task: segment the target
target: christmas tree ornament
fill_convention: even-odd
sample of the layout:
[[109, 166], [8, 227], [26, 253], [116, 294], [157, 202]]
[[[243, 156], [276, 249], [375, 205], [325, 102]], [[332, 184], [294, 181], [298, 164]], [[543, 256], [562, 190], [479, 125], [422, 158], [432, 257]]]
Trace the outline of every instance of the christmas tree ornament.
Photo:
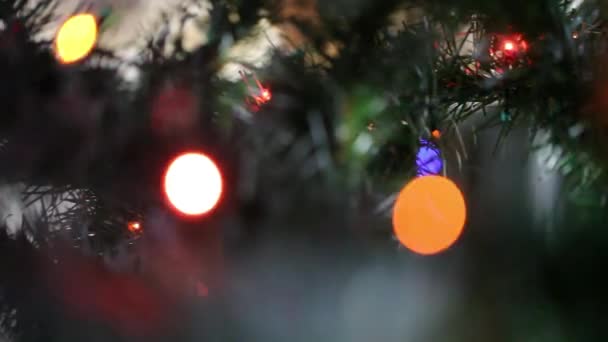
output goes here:
[[217, 205], [221, 199], [223, 188], [223, 182], [221, 173], [215, 162], [205, 155], [201, 153], [184, 153], [171, 162], [164, 176], [164, 188], [165, 194], [172, 208], [182, 214], [189, 216], [198, 216], [206, 214], [212, 211]]
[[247, 101], [253, 111], [258, 111], [261, 107], [263, 105], [269, 102], [272, 98], [272, 94], [270, 90], [262, 85], [255, 75], [251, 75], [254, 85], [252, 85], [250, 81], [250, 77], [243, 72], [244, 71], [239, 71], [244, 83], [247, 87], [248, 94]]
[[97, 42], [98, 30], [97, 21], [94, 15], [86, 13], [82, 13], [70, 17], [62, 24], [57, 33], [55, 40], [55, 52], [58, 61], [63, 64], [70, 64], [75, 63], [87, 57], [93, 49]]
[[400, 243], [415, 253], [423, 255], [434, 255], [446, 250], [456, 242], [462, 233], [466, 219], [466, 206], [462, 193], [452, 181], [444, 177], [438, 176], [426, 176], [417, 178], [407, 184], [399, 194], [394, 206], [392, 219], [394, 232]]
[[425, 139], [421, 139], [421, 145], [416, 155], [417, 175], [419, 176], [436, 175], [440, 174], [443, 168], [443, 162], [439, 150], [435, 144]]

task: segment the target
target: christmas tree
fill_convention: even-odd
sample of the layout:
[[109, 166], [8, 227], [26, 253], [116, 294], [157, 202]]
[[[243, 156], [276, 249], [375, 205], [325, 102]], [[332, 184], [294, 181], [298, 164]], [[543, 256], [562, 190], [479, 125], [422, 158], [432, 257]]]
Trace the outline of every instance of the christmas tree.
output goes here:
[[169, 1], [161, 5], [142, 2], [96, 1], [0, 0], [0, 252], [0, 341], [142, 341], [603, 341], [603, 266], [608, 260], [605, 231], [608, 157], [604, 60], [608, 52], [604, 22], [607, 9], [602, 1], [439, 0]]

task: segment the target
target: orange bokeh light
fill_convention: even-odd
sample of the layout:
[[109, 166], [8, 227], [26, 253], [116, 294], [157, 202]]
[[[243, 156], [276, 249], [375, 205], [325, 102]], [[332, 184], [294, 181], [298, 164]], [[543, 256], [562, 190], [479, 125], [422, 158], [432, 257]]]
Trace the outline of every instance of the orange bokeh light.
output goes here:
[[98, 30], [96, 17], [91, 14], [84, 13], [75, 15], [67, 19], [60, 27], [55, 39], [55, 51], [57, 58], [61, 63], [66, 64], [74, 63], [86, 57], [93, 49], [97, 41]]
[[447, 249], [454, 244], [461, 234], [466, 220], [466, 205], [462, 194], [456, 185], [447, 178], [439, 176], [427, 176], [417, 178], [406, 185], [399, 195], [393, 209], [393, 226], [395, 234], [401, 243], [413, 252], [424, 255], [430, 255], [439, 253]]
[[170, 165], [165, 173], [164, 182], [164, 189], [166, 196], [173, 208], [183, 214], [191, 216], [196, 216], [205, 214], [213, 210], [218, 204], [222, 194], [223, 188], [223, 183], [220, 171], [216, 164], [208, 157], [200, 153], [185, 153], [176, 158]]
[[436, 139], [440, 139], [441, 137], [441, 133], [438, 129], [432, 131], [432, 136]]

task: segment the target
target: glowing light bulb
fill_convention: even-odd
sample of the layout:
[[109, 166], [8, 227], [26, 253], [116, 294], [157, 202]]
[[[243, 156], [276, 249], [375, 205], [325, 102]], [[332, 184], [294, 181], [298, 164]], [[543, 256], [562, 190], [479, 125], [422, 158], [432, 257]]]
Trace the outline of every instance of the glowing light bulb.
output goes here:
[[55, 53], [60, 63], [67, 64], [74, 63], [86, 57], [93, 49], [97, 41], [98, 30], [96, 18], [91, 14], [84, 13], [75, 15], [67, 19], [61, 26], [56, 36], [55, 43]]
[[249, 77], [246, 75], [244, 71], [238, 71], [247, 87], [251, 98], [255, 104], [254, 108], [256, 112], [261, 104], [262, 105], [268, 102], [272, 99], [272, 95], [271, 91], [267, 88], [265, 88], [257, 78], [258, 77], [253, 76], [254, 82], [257, 87], [257, 90], [251, 85], [249, 81]]
[[216, 164], [208, 157], [200, 153], [185, 153], [176, 158], [169, 166], [164, 177], [164, 187], [165, 193], [172, 207], [183, 214], [191, 216], [196, 216], [208, 213], [216, 207], [221, 197], [223, 189], [223, 183], [220, 171]]
[[130, 232], [135, 233], [136, 233], [140, 232], [142, 228], [140, 223], [138, 222], [129, 222], [128, 224], [128, 228]]
[[513, 42], [509, 41], [505, 42], [504, 46], [504, 50], [507, 51], [513, 51], [515, 48], [515, 46]]
[[261, 96], [264, 101], [267, 102], [271, 100], [272, 96], [269, 90], [267, 89], [263, 89], [262, 94]]

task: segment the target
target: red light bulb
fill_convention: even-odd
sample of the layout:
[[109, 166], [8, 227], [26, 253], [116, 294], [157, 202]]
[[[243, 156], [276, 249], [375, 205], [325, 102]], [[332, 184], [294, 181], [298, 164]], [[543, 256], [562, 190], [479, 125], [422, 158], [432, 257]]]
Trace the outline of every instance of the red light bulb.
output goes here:
[[515, 46], [513, 42], [511, 41], [506, 41], [504, 45], [504, 50], [507, 51], [513, 51], [515, 50]]
[[141, 231], [142, 228], [140, 223], [138, 222], [130, 222], [129, 224], [128, 222], [128, 227], [129, 231], [133, 233], [137, 233]]
[[262, 97], [266, 102], [271, 100], [272, 96], [269, 90], [268, 89], [264, 89], [262, 92]]
[[259, 110], [259, 106], [268, 102], [272, 99], [272, 94], [270, 90], [262, 86], [261, 82], [254, 76], [253, 77], [254, 81], [257, 86], [257, 90], [252, 86], [250, 85], [248, 76], [242, 71], [239, 71], [242, 77], [244, 82], [247, 86], [250, 94], [250, 98], [256, 103], [251, 108], [255, 111]]
[[272, 99], [272, 95], [270, 91], [269, 90], [265, 88], [261, 88], [260, 94], [258, 96], [254, 96], [255, 103], [258, 105], [260, 105], [264, 104], [268, 102]]

